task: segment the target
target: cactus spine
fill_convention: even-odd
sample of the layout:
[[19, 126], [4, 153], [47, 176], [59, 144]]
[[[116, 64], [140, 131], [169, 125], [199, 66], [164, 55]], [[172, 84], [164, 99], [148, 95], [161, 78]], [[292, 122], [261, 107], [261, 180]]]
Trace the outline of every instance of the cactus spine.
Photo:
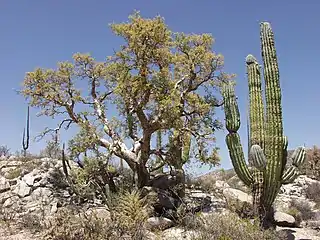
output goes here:
[[246, 56], [246, 62], [249, 90], [249, 152], [248, 161], [253, 165], [252, 169], [249, 169], [246, 163], [239, 135], [237, 132], [240, 127], [240, 118], [239, 109], [236, 100], [233, 84], [229, 83], [223, 87], [223, 92], [225, 107], [226, 127], [229, 133], [226, 137], [226, 142], [229, 150], [229, 154], [236, 173], [243, 182], [252, 189], [253, 199], [253, 205], [255, 214], [259, 216], [262, 226], [266, 228], [272, 224], [272, 205], [282, 184], [290, 183], [296, 179], [299, 174], [298, 167], [302, 165], [305, 159], [305, 151], [304, 147], [299, 147], [292, 156], [292, 166], [286, 168], [287, 158], [287, 139], [283, 134], [281, 99], [281, 91], [279, 77], [279, 72], [273, 34], [270, 24], [266, 22], [260, 23], [260, 32], [261, 46], [264, 68], [265, 91], [266, 105], [264, 107], [262, 90], [261, 69], [255, 57], [251, 55]]
[[27, 150], [29, 147], [29, 118], [30, 120], [29, 111], [29, 105], [27, 108], [27, 113], [26, 126], [23, 131], [22, 148], [23, 146], [24, 153], [24, 157], [26, 157]]

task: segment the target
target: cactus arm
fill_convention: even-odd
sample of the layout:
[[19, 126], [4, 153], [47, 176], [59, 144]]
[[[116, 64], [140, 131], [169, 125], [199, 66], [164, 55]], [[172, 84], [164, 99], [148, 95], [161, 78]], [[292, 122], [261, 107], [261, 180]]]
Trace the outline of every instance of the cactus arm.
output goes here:
[[251, 174], [245, 161], [243, 150], [241, 143], [239, 134], [237, 132], [240, 127], [240, 115], [234, 92], [234, 88], [232, 84], [228, 83], [223, 86], [224, 107], [225, 111], [226, 123], [226, 127], [229, 133], [226, 137], [226, 143], [229, 150], [229, 154], [236, 173], [241, 180], [248, 186], [251, 186], [253, 180]]
[[264, 108], [262, 94], [262, 87], [261, 74], [260, 67], [256, 59], [253, 55], [249, 54], [246, 58], [246, 64], [248, 81], [249, 91], [249, 99], [250, 109], [249, 113], [250, 129], [250, 146], [255, 145], [259, 145], [263, 150], [264, 146], [264, 121], [265, 123], [264, 116]]
[[240, 114], [234, 91], [234, 87], [231, 82], [223, 85], [223, 90], [224, 103], [226, 127], [229, 133], [234, 133], [238, 131], [240, 127]]
[[298, 168], [297, 168], [294, 166], [290, 166], [290, 167], [286, 169], [282, 176], [282, 180], [281, 183], [284, 184], [292, 183], [299, 175], [300, 174]]
[[259, 145], [252, 145], [250, 149], [250, 158], [252, 161], [254, 167], [261, 171], [264, 171], [267, 162], [266, 158], [262, 149]]
[[30, 118], [29, 111], [29, 105], [27, 108], [27, 112], [26, 127], [24, 129], [23, 133], [22, 146], [24, 151], [24, 155], [26, 158], [26, 152], [29, 147], [29, 132], [30, 128], [29, 123]]
[[231, 160], [234, 167], [234, 169], [237, 175], [247, 186], [251, 187], [253, 180], [252, 176], [246, 163], [241, 143], [239, 134], [237, 133], [229, 133], [226, 138], [226, 142], [229, 150], [229, 155]]
[[282, 183], [285, 184], [292, 183], [300, 174], [299, 167], [302, 166], [305, 160], [306, 154], [305, 148], [303, 147], [298, 147], [294, 152], [291, 157], [292, 159], [292, 166], [291, 166], [285, 170], [282, 176]]
[[292, 158], [292, 162], [293, 166], [299, 167], [302, 166], [305, 161], [306, 157], [306, 152], [304, 147], [300, 147], [298, 148], [294, 151], [294, 152], [291, 157]]
[[283, 138], [284, 145], [283, 146], [283, 151], [282, 164], [281, 175], [285, 174], [284, 173], [287, 162], [287, 158], [288, 154], [287, 151], [288, 143], [288, 139], [285, 135]]

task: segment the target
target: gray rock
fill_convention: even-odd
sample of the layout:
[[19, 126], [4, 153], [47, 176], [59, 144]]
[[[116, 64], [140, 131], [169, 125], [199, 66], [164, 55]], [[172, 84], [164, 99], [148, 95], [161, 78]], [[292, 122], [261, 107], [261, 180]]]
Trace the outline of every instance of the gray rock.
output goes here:
[[106, 221], [111, 221], [111, 217], [110, 213], [106, 208], [102, 207], [98, 207], [96, 208], [92, 208], [87, 210], [86, 213], [87, 214], [92, 214], [98, 218], [99, 219]]
[[12, 192], [8, 191], [9, 192], [4, 192], [0, 194], [0, 204], [3, 204], [5, 201], [13, 196]]
[[6, 192], [6, 191], [10, 190], [10, 185], [7, 179], [1, 176], [0, 177], [0, 193]]
[[18, 196], [14, 196], [12, 197], [11, 197], [4, 201], [4, 202], [2, 206], [2, 207], [6, 208], [11, 207], [14, 205], [16, 205], [19, 200], [19, 197]]
[[219, 189], [230, 188], [230, 185], [224, 181], [220, 180], [218, 180], [215, 182], [215, 186]]
[[30, 187], [23, 181], [19, 181], [17, 185], [15, 187], [13, 192], [18, 195], [18, 196], [22, 198], [30, 195], [31, 191], [31, 187]]
[[147, 220], [147, 228], [151, 230], [164, 230], [169, 228], [173, 226], [174, 224], [172, 220], [162, 217], [152, 217]]
[[197, 239], [197, 238], [199, 235], [200, 234], [195, 231], [191, 230], [186, 230], [181, 228], [175, 227], [163, 231], [163, 232], [161, 235], [161, 239], [168, 240], [190, 240]]
[[312, 229], [319, 230], [320, 230], [320, 221], [318, 220], [309, 220], [308, 222], [307, 220], [306, 226]]
[[286, 227], [295, 227], [296, 225], [296, 221], [294, 217], [286, 213], [280, 212], [281, 211], [276, 211], [274, 214], [274, 219], [277, 226]]
[[231, 188], [227, 188], [223, 190], [223, 195], [228, 198], [235, 199], [239, 200], [241, 202], [245, 202], [252, 203], [252, 196], [240, 190]]
[[24, 180], [28, 186], [33, 186], [35, 182], [35, 181], [39, 181], [41, 179], [41, 175], [39, 175], [39, 171], [40, 172], [38, 169], [34, 169], [33, 171], [23, 176], [25, 177], [22, 178], [23, 182]]

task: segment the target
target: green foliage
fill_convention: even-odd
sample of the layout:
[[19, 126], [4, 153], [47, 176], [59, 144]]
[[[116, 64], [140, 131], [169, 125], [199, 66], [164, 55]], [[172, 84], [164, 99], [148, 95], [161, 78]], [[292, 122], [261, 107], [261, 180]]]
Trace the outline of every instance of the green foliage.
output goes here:
[[[213, 39], [210, 34], [195, 34], [173, 33], [160, 16], [150, 19], [141, 17], [139, 13], [135, 13], [129, 17], [129, 22], [109, 25], [114, 34], [123, 38], [124, 44], [111, 56], [107, 57], [107, 61], [99, 62], [88, 54], [75, 53], [71, 62], [60, 62], [56, 69], [48, 69], [38, 68], [31, 72], [26, 73], [21, 92], [26, 98], [31, 106], [41, 108], [40, 114], [52, 117], [63, 115], [67, 117], [58, 125], [59, 131], [64, 125], [67, 129], [73, 123], [80, 128], [80, 132], [70, 143], [74, 157], [92, 148], [100, 152], [102, 147], [112, 155], [118, 157], [127, 163], [134, 172], [137, 162], [139, 166], [137, 174], [139, 188], [148, 183], [149, 175], [148, 163], [156, 158], [163, 164], [175, 164], [181, 166], [191, 158], [195, 158], [207, 164], [217, 165], [219, 161], [214, 135], [217, 129], [221, 129], [222, 125], [215, 117], [215, 111], [219, 101], [215, 90], [223, 83], [233, 77], [223, 71], [223, 56], [212, 51]], [[161, 145], [161, 151], [155, 151], [152, 147], [151, 141], [160, 130], [163, 134]], [[172, 148], [168, 147], [168, 132], [175, 132], [179, 141], [175, 144], [183, 144], [183, 148], [178, 147]], [[115, 103], [118, 111], [114, 118], [109, 118], [107, 106]], [[83, 90], [78, 87], [80, 83], [87, 83], [87, 89]], [[170, 156], [175, 156], [175, 163], [168, 161]]]
[[61, 159], [61, 151], [59, 143], [53, 140], [49, 140], [51, 141], [48, 141], [46, 146], [45, 149], [40, 152], [40, 156], [42, 156], [57, 159]]
[[110, 189], [110, 187], [113, 187], [111, 181], [113, 181], [113, 176], [115, 176], [118, 170], [113, 166], [108, 164], [108, 160], [107, 162], [106, 159], [94, 157], [86, 157], [83, 162], [84, 168], [72, 168], [70, 176], [72, 180], [74, 189], [78, 195], [82, 199], [93, 199], [93, 197], [98, 197], [103, 198], [105, 201], [110, 190], [113, 191], [116, 189]]
[[249, 103], [250, 107], [249, 116], [249, 146], [250, 150], [249, 155], [249, 163], [253, 167], [250, 171], [246, 163], [238, 131], [240, 127], [240, 115], [234, 91], [234, 86], [231, 84], [225, 84], [223, 91], [225, 105], [226, 127], [229, 132], [226, 138], [227, 145], [234, 168], [239, 178], [248, 186], [252, 188], [253, 196], [253, 201], [255, 214], [259, 215], [265, 223], [271, 220], [267, 217], [271, 211], [271, 207], [282, 184], [290, 183], [295, 180], [300, 173], [298, 168], [302, 165], [305, 159], [305, 150], [302, 146], [296, 150], [292, 156], [292, 165], [286, 169], [287, 157], [287, 139], [283, 134], [280, 81], [279, 80], [279, 73], [273, 33], [269, 23], [264, 22], [260, 24], [261, 49], [264, 66], [264, 73], [266, 98], [265, 105], [263, 100], [262, 91], [261, 69], [255, 57], [248, 55], [246, 60], [249, 90]]
[[16, 167], [11, 169], [6, 173], [6, 178], [9, 179], [14, 179], [20, 177], [22, 173], [22, 168], [20, 167]]

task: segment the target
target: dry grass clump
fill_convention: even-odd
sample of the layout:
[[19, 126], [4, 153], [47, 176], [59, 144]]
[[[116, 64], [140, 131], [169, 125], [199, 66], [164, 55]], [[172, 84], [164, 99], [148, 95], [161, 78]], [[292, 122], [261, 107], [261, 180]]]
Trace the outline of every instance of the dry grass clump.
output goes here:
[[110, 230], [111, 226], [107, 223], [98, 218], [93, 214], [81, 214], [81, 216], [73, 210], [67, 209], [61, 209], [48, 223], [48, 228], [44, 234], [43, 239], [49, 240], [85, 240], [94, 239], [99, 240], [106, 239], [110, 239], [112, 232]]
[[206, 219], [201, 226], [198, 227], [198, 233], [196, 237], [193, 237], [193, 240], [263, 240], [283, 240], [286, 238], [277, 235], [274, 231], [268, 230], [261, 230], [258, 225], [252, 223], [248, 220], [244, 220], [240, 218], [234, 213], [227, 213], [225, 214], [215, 214], [208, 217]]
[[318, 182], [314, 182], [314, 183], [309, 184], [306, 190], [306, 196], [307, 198], [312, 200], [316, 203], [316, 207], [320, 207], [320, 183]]
[[311, 206], [308, 202], [296, 200], [297, 199], [293, 199], [290, 203], [290, 207], [287, 209], [286, 213], [290, 214], [291, 215], [295, 218], [297, 226], [299, 226], [302, 221], [306, 221], [311, 219], [314, 217], [314, 213]]
[[74, 210], [61, 209], [54, 218], [49, 221], [49, 225], [43, 239], [48, 240], [90, 240], [123, 239], [141, 240], [146, 238], [145, 224], [149, 215], [148, 210], [148, 205], [145, 201], [145, 199], [141, 199], [139, 192], [135, 191], [131, 192], [125, 192], [112, 196], [108, 204], [110, 211], [110, 219], [105, 217], [101, 218], [94, 211], [90, 212], [81, 212]]

